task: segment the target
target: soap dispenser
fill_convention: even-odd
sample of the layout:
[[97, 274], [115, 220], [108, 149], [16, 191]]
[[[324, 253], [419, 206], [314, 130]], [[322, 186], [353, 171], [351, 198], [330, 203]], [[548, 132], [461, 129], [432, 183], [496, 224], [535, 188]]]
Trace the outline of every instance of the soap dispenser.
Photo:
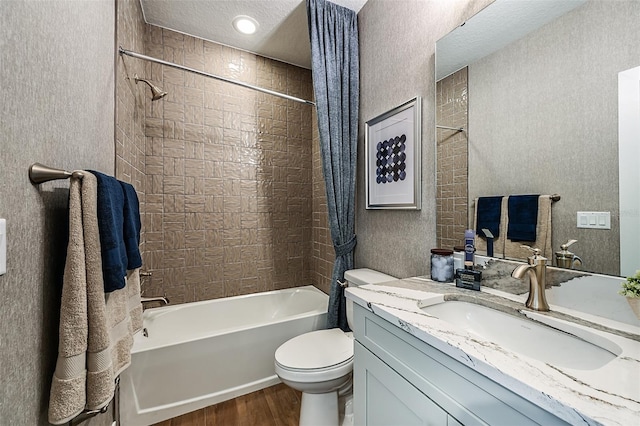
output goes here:
[[577, 266], [582, 266], [582, 259], [571, 252], [567, 250], [569, 246], [577, 242], [577, 240], [572, 239], [565, 243], [560, 246], [560, 251], [555, 253], [556, 263], [557, 267], [568, 269], [573, 269]]

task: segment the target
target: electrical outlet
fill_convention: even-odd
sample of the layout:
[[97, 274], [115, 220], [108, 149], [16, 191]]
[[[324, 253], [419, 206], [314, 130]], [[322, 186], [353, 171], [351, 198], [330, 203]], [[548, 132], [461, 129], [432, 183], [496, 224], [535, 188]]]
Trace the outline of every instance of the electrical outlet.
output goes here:
[[577, 212], [577, 228], [600, 229], [611, 229], [611, 223], [610, 212]]

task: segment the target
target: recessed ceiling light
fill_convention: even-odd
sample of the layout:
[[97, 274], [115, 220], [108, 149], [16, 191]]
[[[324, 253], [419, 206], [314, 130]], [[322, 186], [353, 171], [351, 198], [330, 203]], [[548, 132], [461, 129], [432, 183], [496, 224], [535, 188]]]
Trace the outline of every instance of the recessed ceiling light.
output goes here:
[[233, 27], [240, 33], [249, 35], [255, 33], [258, 27], [258, 22], [254, 19], [248, 16], [241, 15], [234, 18], [233, 23]]

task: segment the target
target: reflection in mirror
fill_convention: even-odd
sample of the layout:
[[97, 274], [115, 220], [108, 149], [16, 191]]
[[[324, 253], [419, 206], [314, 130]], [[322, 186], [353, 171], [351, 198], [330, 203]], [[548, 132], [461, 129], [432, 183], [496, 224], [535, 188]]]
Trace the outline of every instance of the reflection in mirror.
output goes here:
[[[577, 240], [570, 248], [583, 262], [573, 264], [582, 270], [616, 275], [633, 273], [640, 265], [636, 249], [633, 271], [621, 270], [620, 221], [627, 216], [640, 227], [638, 211], [620, 209], [619, 179], [628, 180], [619, 172], [618, 145], [618, 73], [640, 66], [640, 32], [633, 30], [640, 16], [640, 1], [527, 1], [497, 0], [436, 44], [437, 100], [437, 125], [465, 129], [461, 132], [437, 127], [437, 220], [438, 246], [443, 247], [461, 246], [465, 228], [472, 226], [475, 210], [474, 199], [485, 196], [531, 194], [560, 194], [562, 198], [552, 206], [552, 252], [560, 252], [562, 243]], [[610, 212], [610, 229], [590, 229], [578, 227], [577, 212]], [[635, 182], [635, 194], [640, 194], [640, 182]], [[524, 34], [514, 30], [523, 28], [531, 32]], [[504, 28], [498, 34], [495, 38], [496, 28]], [[525, 10], [533, 4], [537, 10]]]

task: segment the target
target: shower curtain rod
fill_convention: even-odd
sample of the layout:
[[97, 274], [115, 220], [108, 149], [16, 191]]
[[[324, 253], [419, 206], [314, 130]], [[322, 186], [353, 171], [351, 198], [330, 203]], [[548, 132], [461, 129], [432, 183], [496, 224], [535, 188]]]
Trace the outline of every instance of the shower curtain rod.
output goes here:
[[306, 104], [315, 106], [314, 102], [267, 89], [257, 86], [208, 73], [195, 69], [173, 63], [138, 53], [124, 49], [120, 45], [118, 53], [127, 55], [132, 57], [149, 61], [186, 71], [225, 82], [233, 84], [258, 91], [290, 100]]
[[452, 127], [448, 126], [436, 125], [436, 128], [442, 129], [451, 130], [459, 132], [464, 132], [464, 128], [462, 127]]

